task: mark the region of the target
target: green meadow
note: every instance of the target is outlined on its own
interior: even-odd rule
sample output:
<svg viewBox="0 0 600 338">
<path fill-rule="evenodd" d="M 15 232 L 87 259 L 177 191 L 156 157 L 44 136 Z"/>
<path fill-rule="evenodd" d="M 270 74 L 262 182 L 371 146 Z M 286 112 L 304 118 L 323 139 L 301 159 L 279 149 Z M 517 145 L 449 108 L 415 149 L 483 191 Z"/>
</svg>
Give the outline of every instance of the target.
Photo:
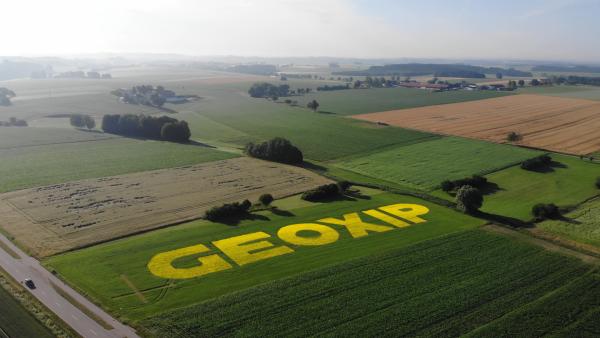
<svg viewBox="0 0 600 338">
<path fill-rule="evenodd" d="M 551 154 L 552 159 L 558 164 L 546 172 L 529 171 L 521 169 L 519 165 L 487 175 L 488 181 L 498 185 L 498 190 L 492 194 L 484 196 L 482 211 L 505 216 L 526 220 L 532 219 L 531 208 L 538 203 L 554 203 L 561 207 L 569 207 L 577 205 L 588 199 L 600 194 L 600 190 L 594 185 L 600 171 L 600 164 L 579 159 L 579 157 L 556 154 Z M 453 199 L 450 195 L 440 190 L 432 192 L 436 196 L 448 199 Z"/>
<path fill-rule="evenodd" d="M 335 161 L 333 165 L 342 169 L 354 172 L 358 174 L 413 189 L 431 190 L 439 186 L 441 182 L 447 179 L 454 180 L 477 174 L 483 175 L 518 163 L 541 154 L 540 152 L 511 146 L 454 137 L 445 137 L 405 146 L 394 146 L 370 153 Z"/>
<path fill-rule="evenodd" d="M 309 203 L 293 197 L 276 202 L 280 209 L 256 213 L 253 220 L 246 220 L 236 225 L 197 221 L 52 257 L 45 261 L 46 265 L 55 270 L 65 279 L 114 312 L 131 319 L 141 319 L 161 312 L 194 304 L 212 298 L 278 279 L 360 257 L 378 254 L 429 239 L 479 226 L 482 221 L 440 206 L 412 197 L 391 194 L 373 190 L 364 190 L 363 196 L 325 203 Z M 352 238 L 344 226 L 332 225 L 339 233 L 339 239 L 334 243 L 315 247 L 289 245 L 295 252 L 240 266 L 232 262 L 233 268 L 196 278 L 180 280 L 167 280 L 152 275 L 146 266 L 152 257 L 159 253 L 198 244 L 207 245 L 212 251 L 219 252 L 211 243 L 212 241 L 260 231 L 266 232 L 273 237 L 267 239 L 277 246 L 287 244 L 276 236 L 276 231 L 284 225 L 312 222 L 325 217 L 341 218 L 344 214 L 398 203 L 414 203 L 424 205 L 431 210 L 421 217 L 427 222 L 381 233 L 371 232 L 366 237 Z M 198 266 L 198 261 L 191 257 L 178 263 L 181 268 Z M 362 213 L 360 219 L 378 224 L 385 224 Z M 135 291 L 125 282 L 124 277 L 135 287 Z"/>
<path fill-rule="evenodd" d="M 16 300 L 4 289 L 0 286 L 0 337 L 25 337 L 48 338 L 53 337 L 53 334 L 44 326 Z"/>
<path fill-rule="evenodd" d="M 239 155 L 223 152 L 199 145 L 188 145 L 157 141 L 130 139 L 117 137 L 97 140 L 77 140 L 65 143 L 63 139 L 54 144 L 36 145 L 5 148 L 0 148 L 0 192 L 3 192 L 82 179 L 108 176 L 194 164 L 231 158 Z M 63 129 L 66 135 L 70 134 L 70 129 Z"/>
</svg>

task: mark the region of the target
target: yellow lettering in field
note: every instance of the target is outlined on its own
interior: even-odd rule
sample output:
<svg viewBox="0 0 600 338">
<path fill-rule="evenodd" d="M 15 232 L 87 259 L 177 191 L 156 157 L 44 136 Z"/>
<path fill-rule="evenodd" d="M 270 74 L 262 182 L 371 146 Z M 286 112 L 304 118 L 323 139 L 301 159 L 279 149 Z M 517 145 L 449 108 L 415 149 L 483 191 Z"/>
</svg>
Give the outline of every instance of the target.
<svg viewBox="0 0 600 338">
<path fill-rule="evenodd" d="M 256 232 L 248 234 L 229 238 L 212 242 L 213 244 L 234 261 L 241 266 L 261 260 L 273 257 L 290 253 L 295 251 L 286 246 L 277 246 L 265 240 L 259 241 L 258 240 L 272 237 L 268 234 L 263 232 Z"/>
<path fill-rule="evenodd" d="M 303 246 L 316 246 L 329 244 L 339 240 L 339 234 L 336 230 L 324 225 L 313 223 L 303 223 L 301 224 L 295 224 L 282 227 L 277 234 L 279 238 L 291 244 Z M 299 236 L 298 233 L 304 231 L 318 233 L 318 236 L 311 236 L 309 237 Z"/>
<path fill-rule="evenodd" d="M 417 216 L 427 214 L 430 210 L 424 206 L 415 204 L 396 204 L 378 208 L 380 210 L 409 221 L 413 223 L 422 223 L 427 221 Z"/>
<path fill-rule="evenodd" d="M 202 265 L 190 268 L 175 268 L 172 263 L 177 259 L 210 251 L 206 246 L 200 244 L 171 251 L 160 253 L 154 256 L 150 261 L 147 266 L 151 273 L 158 277 L 169 279 L 187 279 L 202 276 L 211 273 L 232 268 L 233 267 L 217 254 L 207 256 L 199 257 L 198 260 Z"/>
<path fill-rule="evenodd" d="M 387 223 L 399 228 L 406 227 L 410 226 L 410 224 L 394 217 L 388 215 L 377 210 L 371 209 L 372 210 L 367 210 L 362 212 L 372 217 L 380 220 Z"/>
<path fill-rule="evenodd" d="M 379 225 L 362 221 L 357 213 L 352 213 L 343 215 L 343 220 L 335 218 L 326 218 L 318 220 L 318 222 L 345 226 L 353 238 L 363 237 L 368 235 L 368 231 L 375 232 L 385 232 L 394 229 L 387 226 Z"/>
</svg>

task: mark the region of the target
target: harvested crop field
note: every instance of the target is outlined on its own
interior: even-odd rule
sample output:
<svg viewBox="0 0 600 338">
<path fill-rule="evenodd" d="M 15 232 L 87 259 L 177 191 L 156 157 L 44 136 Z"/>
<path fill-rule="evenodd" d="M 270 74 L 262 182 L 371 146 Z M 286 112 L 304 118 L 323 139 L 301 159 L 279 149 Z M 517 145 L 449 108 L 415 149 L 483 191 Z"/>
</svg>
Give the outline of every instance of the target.
<svg viewBox="0 0 600 338">
<path fill-rule="evenodd" d="M 600 102 L 588 100 L 534 95 L 515 95 L 511 96 L 468 102 L 358 115 L 352 117 L 363 120 L 386 123 L 396 126 L 444 134 L 454 135 L 497 142 L 506 142 L 507 133 L 514 131 L 522 135 L 522 140 L 516 143 L 522 145 L 554 151 L 581 155 L 600 151 L 600 140 L 597 136 L 597 132 L 600 128 Z"/>
<path fill-rule="evenodd" d="M 277 198 L 298 193 L 330 181 L 301 168 L 247 158 L 231 159 L 196 165 L 65 183 L 13 192 L 0 195 L 0 224 L 21 244 L 29 249 L 34 255 L 43 257 L 72 249 L 185 220 L 198 218 L 210 207 L 228 202 L 239 201 L 247 198 L 255 201 L 261 193 L 271 193 Z"/>
</svg>

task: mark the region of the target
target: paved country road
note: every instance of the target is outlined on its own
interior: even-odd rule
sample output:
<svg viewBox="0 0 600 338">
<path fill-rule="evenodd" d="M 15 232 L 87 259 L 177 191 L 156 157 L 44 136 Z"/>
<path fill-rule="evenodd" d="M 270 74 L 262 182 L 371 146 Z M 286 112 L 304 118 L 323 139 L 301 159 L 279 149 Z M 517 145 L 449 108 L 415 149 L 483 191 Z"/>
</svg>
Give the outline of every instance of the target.
<svg viewBox="0 0 600 338">
<path fill-rule="evenodd" d="M 133 338 L 139 337 L 134 329 L 121 323 L 57 278 L 47 270 L 35 259 L 27 255 L 4 236 L 0 234 L 0 241 L 21 258 L 15 258 L 0 247 L 0 267 L 10 274 L 15 280 L 22 283 L 27 278 L 33 279 L 37 289 L 32 290 L 26 289 L 42 303 L 65 322 L 79 334 L 84 337 L 101 338 L 105 337 L 118 338 L 128 337 Z M 91 313 L 105 323 L 106 328 L 95 320 L 89 317 L 86 313 Z M 84 313 L 70 301 L 77 302 L 78 306 L 86 309 Z M 66 299 L 63 295 L 70 299 Z"/>
</svg>

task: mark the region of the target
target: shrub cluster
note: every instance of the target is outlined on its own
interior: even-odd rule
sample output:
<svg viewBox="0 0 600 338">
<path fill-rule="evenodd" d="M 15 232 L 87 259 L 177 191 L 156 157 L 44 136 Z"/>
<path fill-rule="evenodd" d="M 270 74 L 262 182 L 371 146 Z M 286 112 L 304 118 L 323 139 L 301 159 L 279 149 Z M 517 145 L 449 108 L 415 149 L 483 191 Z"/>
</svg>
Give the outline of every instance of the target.
<svg viewBox="0 0 600 338">
<path fill-rule="evenodd" d="M 0 105 L 4 106 L 8 106 L 11 105 L 11 98 L 13 98 L 16 96 L 15 92 L 7 88 L 1 87 L 0 88 Z"/>
<path fill-rule="evenodd" d="M 343 195 L 347 190 L 350 186 L 350 182 L 343 181 L 342 182 L 323 185 L 311 190 L 307 191 L 302 194 L 301 199 L 312 202 L 328 200 Z"/>
<path fill-rule="evenodd" d="M 127 136 L 140 137 L 144 137 L 154 139 L 160 139 L 177 142 L 188 142 L 191 135 L 187 122 L 178 120 L 167 116 L 156 117 L 141 115 L 125 114 L 127 115 L 111 114 L 103 116 L 102 124 L 102 128 L 104 132 Z"/>
<path fill-rule="evenodd" d="M 555 219 L 560 217 L 561 215 L 559 208 L 553 203 L 547 204 L 540 203 L 533 206 L 532 213 L 536 220 L 539 221 L 547 219 Z"/>
<path fill-rule="evenodd" d="M 459 189 L 464 186 L 468 185 L 478 189 L 483 189 L 487 183 L 487 178 L 477 175 L 473 175 L 472 177 L 455 180 L 454 181 L 446 180 L 441 183 L 442 190 L 446 192 L 450 192 Z"/>
<path fill-rule="evenodd" d="M 231 218 L 239 217 L 248 214 L 249 210 L 251 206 L 251 201 L 245 200 L 242 202 L 226 203 L 221 206 L 217 206 L 210 209 L 205 212 L 205 217 L 207 220 L 214 221 Z"/>
<path fill-rule="evenodd" d="M 73 126 L 77 128 L 82 128 L 93 129 L 95 126 L 95 120 L 91 116 L 83 114 L 74 114 L 70 116 L 70 122 L 71 126 Z"/>
<path fill-rule="evenodd" d="M 546 155 L 543 155 L 527 160 L 521 163 L 521 168 L 527 170 L 539 170 L 548 167 L 552 162 L 552 160 L 550 156 Z"/>
<path fill-rule="evenodd" d="M 10 117 L 8 121 L 0 121 L 0 126 L 9 127 L 27 127 L 28 125 L 28 123 L 24 120 L 18 119 L 14 117 Z"/>
<path fill-rule="evenodd" d="M 259 197 L 259 201 L 262 205 L 267 206 L 269 206 L 274 200 L 273 196 L 272 195 L 267 193 L 268 194 L 263 194 Z"/>
<path fill-rule="evenodd" d="M 285 84 L 277 86 L 266 82 L 262 82 L 260 83 L 254 83 L 251 87 L 248 92 L 251 97 L 260 98 L 269 98 L 282 97 L 289 96 L 289 92 L 290 88 L 289 85 Z"/>
<path fill-rule="evenodd" d="M 259 144 L 250 143 L 246 145 L 245 152 L 249 156 L 276 162 L 291 164 L 298 164 L 303 162 L 303 154 L 297 147 L 293 146 L 289 140 L 278 137 Z"/>
<path fill-rule="evenodd" d="M 483 196 L 480 190 L 468 185 L 466 185 L 457 190 L 456 199 L 457 208 L 462 211 L 466 213 L 471 213 L 481 208 L 483 201 Z"/>
<path fill-rule="evenodd" d="M 507 141 L 512 142 L 516 142 L 521 140 L 522 139 L 522 135 L 519 134 L 519 133 L 512 131 L 507 134 Z"/>
<path fill-rule="evenodd" d="M 596 184 L 595 182 L 596 187 L 600 189 L 600 178 L 599 176 L 596 180 Z"/>
<path fill-rule="evenodd" d="M 138 104 L 156 107 L 161 107 L 164 105 L 168 98 L 178 96 L 172 90 L 168 90 L 161 86 L 143 85 L 138 85 L 128 89 L 122 88 L 111 91 L 111 94 L 119 97 L 122 102 L 133 104 Z"/>
</svg>

